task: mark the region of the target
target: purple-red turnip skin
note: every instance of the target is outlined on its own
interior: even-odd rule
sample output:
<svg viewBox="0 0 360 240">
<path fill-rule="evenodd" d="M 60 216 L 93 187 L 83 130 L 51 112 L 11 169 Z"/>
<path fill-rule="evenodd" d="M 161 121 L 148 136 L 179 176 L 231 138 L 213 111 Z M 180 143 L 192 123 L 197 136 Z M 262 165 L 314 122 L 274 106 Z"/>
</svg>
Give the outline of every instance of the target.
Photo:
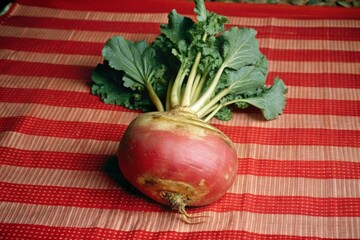
<svg viewBox="0 0 360 240">
<path fill-rule="evenodd" d="M 172 112 L 156 112 L 141 114 L 131 123 L 125 132 L 118 149 L 118 161 L 120 169 L 126 179 L 144 194 L 156 201 L 168 205 L 169 203 L 163 196 L 163 192 L 179 193 L 186 197 L 188 206 L 202 206 L 212 203 L 224 195 L 234 182 L 238 169 L 237 155 L 232 142 L 222 133 L 217 129 L 203 122 L 192 114 L 174 111 Z"/>
</svg>

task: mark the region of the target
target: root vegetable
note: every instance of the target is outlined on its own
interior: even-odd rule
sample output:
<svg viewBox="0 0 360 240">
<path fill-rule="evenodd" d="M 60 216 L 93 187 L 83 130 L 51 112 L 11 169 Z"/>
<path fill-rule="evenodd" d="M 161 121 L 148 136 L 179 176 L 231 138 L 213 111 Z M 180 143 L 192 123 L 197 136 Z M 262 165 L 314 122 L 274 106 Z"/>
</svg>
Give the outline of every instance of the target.
<svg viewBox="0 0 360 240">
<path fill-rule="evenodd" d="M 203 0 L 195 0 L 195 7 L 194 11 L 197 15 L 197 22 L 179 14 L 174 10 L 169 13 L 169 22 L 160 26 L 161 33 L 151 45 L 143 41 L 135 42 L 116 36 L 109 39 L 103 49 L 104 63 L 97 66 L 92 75 L 92 93 L 100 96 L 105 103 L 117 104 L 130 109 L 139 109 L 146 113 L 141 114 L 127 127 L 118 149 L 118 160 L 121 171 L 127 180 L 147 196 L 160 203 L 165 204 L 178 211 L 186 223 L 194 223 L 189 220 L 190 216 L 185 211 L 185 206 L 203 206 L 212 203 L 222 197 L 232 185 L 237 173 L 238 165 L 237 156 L 232 142 L 226 135 L 208 123 L 214 117 L 223 120 L 231 119 L 234 106 L 242 109 L 251 105 L 260 109 L 266 120 L 277 118 L 283 111 L 286 101 L 285 94 L 287 90 L 283 81 L 276 77 L 272 86 L 266 87 L 265 83 L 268 72 L 267 58 L 260 52 L 255 29 L 233 27 L 225 31 L 226 17 L 207 11 Z"/>
<path fill-rule="evenodd" d="M 210 204 L 223 196 L 233 183 L 237 173 L 238 165 L 237 155 L 232 142 L 229 138 L 217 129 L 206 123 L 193 114 L 176 109 L 169 112 L 151 112 L 139 115 L 128 127 L 121 141 L 118 151 L 118 160 L 121 171 L 127 180 L 147 196 L 160 203 L 168 205 L 180 212 L 185 220 L 187 218 L 185 206 L 202 206 Z"/>
</svg>

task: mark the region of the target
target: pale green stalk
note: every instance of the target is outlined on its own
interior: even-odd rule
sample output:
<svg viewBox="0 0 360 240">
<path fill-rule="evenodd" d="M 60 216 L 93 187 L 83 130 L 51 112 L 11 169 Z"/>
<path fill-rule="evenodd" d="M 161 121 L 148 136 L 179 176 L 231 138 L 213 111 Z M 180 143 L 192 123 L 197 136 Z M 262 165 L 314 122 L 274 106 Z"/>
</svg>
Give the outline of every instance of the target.
<svg viewBox="0 0 360 240">
<path fill-rule="evenodd" d="M 173 85 L 174 81 L 172 81 L 174 80 L 170 81 L 167 89 L 166 102 L 166 107 L 165 105 L 166 111 L 169 111 L 171 109 L 171 105 L 170 101 L 171 97 L 171 92 Z"/>
<path fill-rule="evenodd" d="M 201 52 L 198 52 L 193 63 L 185 88 L 185 91 L 182 99 L 181 106 L 186 107 L 188 107 L 191 103 L 191 94 L 195 78 L 196 78 L 199 64 L 201 59 Z M 204 43 L 205 42 L 208 36 L 207 32 L 206 34 L 205 32 L 201 39 Z"/>
<path fill-rule="evenodd" d="M 182 100 L 181 105 L 182 107 L 186 107 L 190 105 L 191 99 L 191 93 L 194 81 L 196 77 L 197 73 L 197 69 L 200 62 L 201 57 L 201 53 L 199 51 L 196 56 L 190 72 L 186 85 L 184 94 Z"/>
<path fill-rule="evenodd" d="M 180 103 L 180 93 L 181 85 L 184 79 L 186 74 L 186 70 L 184 68 L 184 64 L 182 64 L 178 72 L 175 80 L 172 87 L 170 97 L 170 107 L 171 109 L 179 105 Z"/>
<path fill-rule="evenodd" d="M 203 118 L 205 115 L 206 117 L 207 118 L 203 119 L 206 123 L 207 122 L 213 117 L 214 117 L 217 112 L 223 107 L 233 104 L 237 102 L 242 102 L 240 101 L 247 102 L 246 100 L 242 99 L 236 99 L 231 101 L 230 101 L 216 105 L 215 105 L 210 109 L 201 117 L 199 118 Z M 208 114 L 210 115 L 207 115 Z"/>
<path fill-rule="evenodd" d="M 207 122 L 211 120 L 215 115 L 223 106 L 222 104 L 217 104 L 219 105 L 215 105 L 210 109 L 209 113 L 211 113 L 207 115 L 206 118 L 203 119 L 204 122 Z"/>
<path fill-rule="evenodd" d="M 203 87 L 206 81 L 206 79 L 208 75 L 209 72 L 208 69 L 206 70 L 205 71 L 201 77 L 200 81 L 195 90 L 193 96 L 192 94 L 191 104 L 193 104 L 198 100 Z"/>
<path fill-rule="evenodd" d="M 193 103 L 193 98 L 197 88 L 199 84 L 201 77 L 201 75 L 202 74 L 198 73 L 194 81 L 194 82 L 191 93 L 191 103 Z"/>
<path fill-rule="evenodd" d="M 221 65 L 221 66 L 217 72 L 209 87 L 205 92 L 194 104 L 190 106 L 190 110 L 196 113 L 200 111 L 203 106 L 210 100 L 212 95 L 215 90 L 218 83 L 220 79 L 221 75 L 225 68 L 225 65 Z"/>
<path fill-rule="evenodd" d="M 201 118 L 206 115 L 205 113 L 211 108 L 215 105 L 225 96 L 229 93 L 229 88 L 225 88 L 220 92 L 213 98 L 202 108 L 197 112 L 197 115 Z"/>
<path fill-rule="evenodd" d="M 146 81 L 145 86 L 149 94 L 149 96 L 151 100 L 154 104 L 157 110 L 160 112 L 164 111 L 164 107 L 161 101 L 154 90 L 152 86 L 148 81 L 147 83 Z"/>
</svg>

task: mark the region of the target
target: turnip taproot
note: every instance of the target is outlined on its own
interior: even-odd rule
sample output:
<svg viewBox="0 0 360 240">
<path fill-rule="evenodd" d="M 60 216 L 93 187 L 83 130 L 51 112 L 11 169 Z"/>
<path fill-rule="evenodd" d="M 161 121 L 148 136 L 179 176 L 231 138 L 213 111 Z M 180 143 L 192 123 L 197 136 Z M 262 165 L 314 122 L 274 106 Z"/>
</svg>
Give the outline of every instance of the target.
<svg viewBox="0 0 360 240">
<path fill-rule="evenodd" d="M 118 151 L 118 160 L 120 168 L 126 179 L 144 194 L 158 202 L 169 205 L 183 214 L 184 219 L 187 219 L 185 210 L 185 206 L 203 206 L 211 203 L 223 196 L 232 184 L 237 173 L 238 165 L 237 155 L 231 140 L 219 130 L 204 122 L 194 115 L 180 110 L 175 110 L 168 112 L 150 112 L 139 115 L 128 127 L 121 141 Z"/>
<path fill-rule="evenodd" d="M 260 53 L 255 29 L 233 27 L 225 31 L 226 17 L 207 11 L 203 0 L 195 0 L 195 7 L 194 11 L 197 15 L 197 22 L 179 14 L 174 10 L 169 13 L 169 23 L 160 25 L 161 33 L 150 45 L 143 41 L 135 42 L 116 36 L 109 39 L 103 49 L 104 63 L 97 66 L 92 75 L 93 84 L 92 93 L 101 96 L 104 102 L 121 105 L 130 109 L 140 109 L 147 113 L 140 114 L 128 127 L 121 140 L 118 151 L 118 160 L 121 171 L 127 180 L 147 196 L 160 203 L 165 204 L 179 211 L 186 222 L 190 223 L 189 216 L 185 210 L 185 206 L 203 206 L 218 200 L 232 185 L 238 170 L 237 155 L 231 140 L 219 130 L 207 123 L 214 116 L 222 120 L 230 120 L 232 107 L 245 108 L 252 105 L 260 109 L 266 120 L 274 119 L 283 112 L 286 100 L 285 96 L 286 90 L 284 82 L 277 77 L 272 86 L 266 88 L 265 83 L 268 72 L 268 65 L 266 57 Z"/>
</svg>

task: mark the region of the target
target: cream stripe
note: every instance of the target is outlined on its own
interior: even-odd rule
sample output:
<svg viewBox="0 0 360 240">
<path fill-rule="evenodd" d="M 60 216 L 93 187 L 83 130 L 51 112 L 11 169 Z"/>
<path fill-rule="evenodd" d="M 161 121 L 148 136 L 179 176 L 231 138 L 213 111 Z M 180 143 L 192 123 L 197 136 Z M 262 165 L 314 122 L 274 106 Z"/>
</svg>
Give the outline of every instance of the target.
<svg viewBox="0 0 360 240">
<path fill-rule="evenodd" d="M 89 83 L 90 79 L 79 79 L 73 80 L 75 79 L 59 78 L 46 77 L 30 76 L 24 76 L 4 75 L 0 75 L 0 87 L 14 88 L 33 89 L 46 89 L 63 91 L 76 92 L 88 92 L 90 95 Z"/>
<path fill-rule="evenodd" d="M 245 193 L 270 196 L 300 196 L 324 198 L 340 197 L 359 198 L 360 196 L 360 179 L 317 179 L 293 177 L 272 177 L 248 175 L 238 175 L 233 186 L 229 190 L 230 193 L 242 194 Z"/>
<path fill-rule="evenodd" d="M 288 72 L 293 73 L 293 72 L 298 73 L 327 73 L 350 74 L 360 74 L 360 63 L 356 63 L 334 62 L 311 62 L 289 61 L 269 61 L 269 71 L 279 73 L 284 72 L 284 73 Z"/>
<path fill-rule="evenodd" d="M 61 19 L 79 20 L 96 21 L 121 22 L 134 22 L 157 23 L 159 24 L 167 22 L 167 13 L 119 13 L 115 12 L 85 11 L 71 10 L 59 9 L 31 6 L 24 6 L 16 3 L 14 10 L 11 14 L 13 16 L 38 17 L 43 17 Z"/>
<path fill-rule="evenodd" d="M 216 124 L 228 126 L 260 127 L 265 128 L 303 128 L 326 129 L 353 130 L 360 130 L 360 117 L 345 116 L 327 115 L 318 115 L 296 114 L 284 114 L 279 117 L 276 121 L 265 121 L 260 113 L 256 115 L 255 114 L 235 113 L 230 121 L 221 121 L 214 118 L 211 121 L 212 124 Z"/>
<path fill-rule="evenodd" d="M 3 202 L 0 206 L 0 211 L 4 213 L 0 217 L 0 221 L 4 223 L 23 224 L 33 224 L 47 226 L 89 228 L 101 228 L 125 231 L 130 231 L 135 229 L 147 231 L 160 232 L 166 231 L 181 232 L 191 232 L 195 234 L 198 231 L 220 231 L 224 230 L 245 231 L 257 234 L 267 234 L 309 237 L 342 239 L 343 238 L 360 238 L 360 217 L 324 217 L 300 215 L 272 214 L 266 214 L 236 211 L 230 212 L 202 212 L 203 215 L 209 215 L 205 223 L 194 225 L 182 223 L 179 219 L 178 214 L 170 211 L 160 212 L 142 212 L 118 210 L 55 206 L 38 205 L 7 202 Z M 289 225 L 290 222 L 296 224 L 296 228 L 284 227 Z"/>
<path fill-rule="evenodd" d="M 360 63 L 331 62 L 309 62 L 287 61 L 269 61 L 269 71 L 273 72 L 282 73 L 292 72 L 301 73 L 328 73 L 351 74 L 360 74 Z M 101 55 L 97 56 L 69 54 L 25 52 L 20 51 L 0 50 L 0 59 L 14 60 L 19 61 L 38 62 L 42 63 L 59 64 L 70 65 L 91 66 L 95 66 L 103 61 Z"/>
<path fill-rule="evenodd" d="M 0 105 L 0 117 L 10 117 L 25 116 L 41 118 L 51 120 L 73 121 L 102 123 L 119 124 L 123 124 L 127 125 L 140 113 L 134 112 L 128 112 L 105 110 L 79 108 L 61 107 L 44 105 L 27 103 L 6 103 L 2 102 Z M 360 130 L 360 117 L 328 115 L 317 115 L 295 114 L 285 114 L 281 116 L 275 121 L 265 121 L 260 114 L 251 114 L 235 113 L 232 120 L 226 122 L 215 119 L 211 121 L 212 124 L 216 124 L 230 126 L 259 127 L 266 128 L 303 128 L 326 129 L 353 130 Z"/>
<path fill-rule="evenodd" d="M 286 96 L 289 98 L 293 98 L 314 99 L 321 99 L 342 100 L 356 100 L 354 101 L 360 100 L 360 88 L 357 89 L 353 88 L 334 88 L 312 87 L 307 87 L 292 86 L 288 87 L 288 92 Z M 286 79 L 284 79 L 284 80 L 286 84 Z"/>
<path fill-rule="evenodd" d="M 0 87 L 18 88 L 35 89 L 46 89 L 66 91 L 77 92 L 83 92 L 90 93 L 88 82 L 91 79 L 78 80 L 62 78 L 39 77 L 29 76 L 0 75 Z M 290 86 L 287 94 L 287 98 L 321 99 L 342 100 L 360 100 L 360 89 L 350 88 L 334 88 L 312 87 L 308 87 Z"/>
<path fill-rule="evenodd" d="M 6 26 L 0 25 L 0 36 L 7 37 L 19 37 L 39 39 L 50 40 L 80 41 L 85 42 L 91 42 L 104 43 L 111 37 L 115 35 L 119 35 L 127 39 L 131 39 L 132 41 L 136 41 L 145 40 L 149 42 L 154 40 L 158 34 L 148 34 L 142 33 L 134 34 L 130 33 L 112 32 L 81 31 L 75 30 L 48 29 L 38 28 L 26 28 L 10 26 Z"/>
<path fill-rule="evenodd" d="M 342 198 L 348 197 L 355 198 L 360 197 L 360 179 L 318 179 L 290 177 L 275 177 L 247 175 L 237 175 L 234 185 L 229 189 L 229 193 L 240 194 L 252 194 L 270 196 L 293 196 L 327 198 L 337 197 Z M 99 189 L 119 189 L 118 184 L 104 172 L 98 171 L 88 171 L 68 170 L 41 168 L 34 168 L 20 167 L 8 165 L 2 165 L 0 168 L 0 180 L 4 182 L 19 184 L 41 185 L 69 187 Z"/>
<path fill-rule="evenodd" d="M 354 162 L 359 162 L 360 156 L 360 148 L 350 147 L 323 146 L 311 145 L 271 145 L 249 144 L 244 144 L 236 143 L 235 147 L 239 158 L 269 159 L 280 160 L 299 160 L 303 161 L 324 160 L 328 160 Z M 89 139 L 75 139 L 54 137 L 42 136 L 36 136 L 24 134 L 17 132 L 0 132 L 0 146 L 26 150 L 45 151 L 53 151 L 79 153 L 99 154 L 110 155 L 116 155 L 116 149 L 119 142 L 113 141 L 104 141 Z"/>
<path fill-rule="evenodd" d="M 110 12 L 90 11 L 92 12 L 84 11 L 69 10 L 61 9 L 63 10 L 49 8 L 30 6 L 25 6 L 17 4 L 14 10 L 11 14 L 13 16 L 42 17 L 46 17 L 64 19 L 73 19 L 99 21 L 124 22 L 130 22 L 163 23 L 167 22 L 167 13 L 122 13 Z M 259 18 L 239 17 L 227 16 L 231 24 L 250 26 L 270 26 L 293 27 L 331 27 L 354 28 L 360 28 L 360 21 L 356 20 L 328 19 L 320 19 L 316 21 L 307 19 L 292 19 L 270 18 Z M 190 17 L 195 18 L 192 14 Z"/>
<path fill-rule="evenodd" d="M 104 43 L 111 37 L 115 35 L 119 35 L 127 39 L 134 41 L 146 40 L 147 42 L 151 42 L 156 38 L 157 34 L 150 34 L 140 33 L 138 34 L 115 32 L 81 31 L 53 29 L 31 28 L 26 28 L 10 26 L 0 26 L 0 36 L 9 37 L 29 38 L 51 40 L 61 40 L 78 41 L 89 42 Z M 360 51 L 360 41 L 346 41 L 324 40 L 303 40 L 281 39 L 262 38 L 258 40 L 262 48 L 280 49 L 318 50 L 347 51 L 353 51 L 357 52 Z"/>
<path fill-rule="evenodd" d="M 326 27 L 331 28 L 339 27 L 343 28 L 360 28 L 360 20 L 340 19 L 317 19 L 316 21 L 313 19 L 295 19 L 273 18 L 254 18 L 234 17 L 230 16 L 228 18 L 231 24 L 243 26 L 255 27 L 260 26 L 264 26 L 273 27 L 271 26 L 280 27 L 300 27 L 313 28 L 317 27 L 324 28 Z"/>
<path fill-rule="evenodd" d="M 23 134 L 16 132 L 0 132 L 0 146 L 6 147 L 17 148 L 26 150 L 45 151 L 54 151 L 69 152 L 78 153 L 101 154 L 110 154 L 114 156 L 118 142 L 112 141 L 103 141 L 91 139 L 79 139 L 65 138 L 42 136 L 38 136 Z"/>
<path fill-rule="evenodd" d="M 89 122 L 103 123 L 120 124 L 129 124 L 139 113 L 133 112 L 128 112 L 116 111 L 104 110 L 92 109 L 80 108 L 62 107 L 25 103 L 0 103 L 0 117 L 10 117 L 25 116 L 34 117 L 52 120 L 72 121 Z"/>
<path fill-rule="evenodd" d="M 328 146 L 306 145 L 271 145 L 249 144 L 234 144 L 239 158 L 267 159 L 280 160 L 288 160 L 311 161 L 331 160 L 335 161 L 360 162 L 360 148 Z"/>
<path fill-rule="evenodd" d="M 104 172 L 98 171 L 89 171 L 67 170 L 56 169 L 40 168 L 33 168 L 19 167 L 8 165 L 0 165 L 0 180 L 4 182 L 12 183 L 17 184 L 29 184 L 33 185 L 71 187 L 80 188 L 103 189 L 119 189 L 119 185 L 116 184 L 113 179 L 110 178 L 109 175 Z"/>
<path fill-rule="evenodd" d="M 101 63 L 102 61 L 101 53 L 99 53 L 99 56 L 83 55 L 72 54 L 50 53 L 27 52 L 23 51 L 4 50 L 0 50 L 0 59 L 13 60 L 18 61 L 37 62 L 41 63 L 60 64 L 68 65 L 91 66 L 96 66 L 97 63 Z"/>
<path fill-rule="evenodd" d="M 259 39 L 260 47 L 265 48 L 276 49 L 299 50 L 318 50 L 341 51 L 352 51 L 356 52 L 360 51 L 360 41 L 343 41 L 337 40 L 339 41 L 333 40 L 304 40 L 280 39 L 264 38 Z"/>
</svg>

